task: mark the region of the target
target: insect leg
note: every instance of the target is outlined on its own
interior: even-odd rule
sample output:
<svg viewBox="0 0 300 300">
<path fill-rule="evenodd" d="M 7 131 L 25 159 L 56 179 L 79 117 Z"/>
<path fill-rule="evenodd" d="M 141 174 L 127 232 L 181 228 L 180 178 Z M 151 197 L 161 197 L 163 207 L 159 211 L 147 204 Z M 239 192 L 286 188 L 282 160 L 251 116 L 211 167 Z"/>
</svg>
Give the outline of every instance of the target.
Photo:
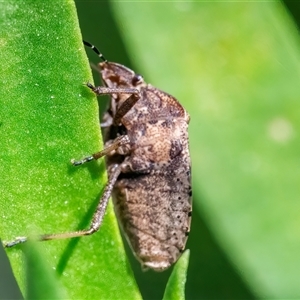
<svg viewBox="0 0 300 300">
<path fill-rule="evenodd" d="M 123 135 L 123 136 L 118 137 L 109 145 L 102 150 L 98 152 L 84 158 L 78 161 L 76 161 L 73 159 L 72 158 L 71 162 L 74 166 L 78 166 L 90 161 L 99 159 L 100 158 L 106 155 L 108 155 L 115 151 L 119 148 L 121 147 L 125 147 L 129 142 L 129 139 L 127 135 Z"/>
<path fill-rule="evenodd" d="M 101 87 L 103 86 L 96 87 L 89 83 L 87 83 L 87 85 L 92 91 L 98 95 L 107 95 L 116 93 L 121 94 L 131 94 L 122 104 L 119 108 L 114 117 L 113 123 L 118 126 L 122 118 L 135 104 L 140 98 L 140 91 L 134 88 L 113 88 Z"/>
<path fill-rule="evenodd" d="M 121 124 L 121 120 L 126 114 L 135 104 L 140 98 L 140 95 L 138 94 L 132 94 L 130 97 L 125 100 L 116 112 L 115 116 L 113 121 L 114 125 L 119 125 L 120 122 Z"/>
<path fill-rule="evenodd" d="M 104 95 L 119 94 L 134 94 L 138 96 L 139 96 L 139 90 L 135 88 L 112 88 L 100 86 L 96 87 L 89 83 L 85 84 L 96 94 L 99 95 Z"/>
<path fill-rule="evenodd" d="M 40 236 L 38 240 L 43 241 L 57 239 L 71 238 L 84 236 L 86 235 L 90 235 L 98 231 L 103 221 L 109 199 L 111 195 L 114 185 L 117 179 L 121 172 L 121 165 L 115 164 L 110 170 L 110 176 L 102 196 L 99 201 L 99 203 L 93 216 L 93 218 L 89 228 L 85 230 L 83 230 L 72 232 L 63 233 L 55 234 L 45 234 Z M 12 247 L 18 244 L 23 243 L 27 241 L 27 237 L 18 237 L 13 241 L 5 243 L 4 244 L 5 247 Z"/>
</svg>

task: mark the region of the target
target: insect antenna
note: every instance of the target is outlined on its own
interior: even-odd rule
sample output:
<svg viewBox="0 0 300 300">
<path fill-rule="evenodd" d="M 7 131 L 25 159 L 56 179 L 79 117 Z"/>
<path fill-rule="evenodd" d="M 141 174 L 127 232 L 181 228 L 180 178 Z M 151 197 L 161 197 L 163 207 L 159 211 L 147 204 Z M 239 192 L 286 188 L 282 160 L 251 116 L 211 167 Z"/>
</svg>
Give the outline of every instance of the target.
<svg viewBox="0 0 300 300">
<path fill-rule="evenodd" d="M 96 46 L 93 45 L 88 42 L 83 40 L 84 45 L 92 49 L 98 56 L 102 61 L 107 62 L 106 58 L 103 55 L 96 47 Z"/>
</svg>

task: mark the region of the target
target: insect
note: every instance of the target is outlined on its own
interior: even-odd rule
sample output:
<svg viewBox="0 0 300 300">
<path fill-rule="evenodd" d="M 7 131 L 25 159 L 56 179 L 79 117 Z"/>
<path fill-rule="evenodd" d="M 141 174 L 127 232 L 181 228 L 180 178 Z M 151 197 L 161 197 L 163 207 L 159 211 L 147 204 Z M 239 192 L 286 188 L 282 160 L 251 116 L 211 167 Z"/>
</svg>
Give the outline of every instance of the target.
<svg viewBox="0 0 300 300">
<path fill-rule="evenodd" d="M 104 116 L 105 146 L 103 150 L 93 154 L 78 161 L 72 160 L 73 166 L 78 166 L 88 162 L 105 156 L 109 178 L 105 189 L 94 214 L 90 227 L 86 230 L 66 233 L 41 235 L 40 240 L 77 237 L 92 234 L 100 229 L 110 196 L 112 196 L 115 211 L 121 227 L 136 257 L 141 263 L 144 269 L 152 269 L 156 271 L 163 271 L 177 261 L 184 249 L 190 229 L 191 213 L 191 165 L 188 144 L 188 125 L 190 118 L 188 113 L 174 97 L 144 82 L 143 77 L 123 65 L 107 61 L 97 48 L 84 40 L 85 45 L 93 49 L 102 61 L 97 65 L 104 85 L 96 87 L 87 82 L 87 87 L 97 95 L 110 95 L 110 107 Z M 26 241 L 26 237 L 20 237 L 4 246 L 9 247 Z"/>
</svg>

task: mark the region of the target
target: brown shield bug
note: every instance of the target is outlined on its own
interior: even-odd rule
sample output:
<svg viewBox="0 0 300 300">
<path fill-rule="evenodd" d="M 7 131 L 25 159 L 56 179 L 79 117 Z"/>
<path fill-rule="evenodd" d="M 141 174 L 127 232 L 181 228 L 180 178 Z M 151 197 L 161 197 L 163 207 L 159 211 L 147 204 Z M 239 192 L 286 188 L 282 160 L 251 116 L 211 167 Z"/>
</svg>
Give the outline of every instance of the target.
<svg viewBox="0 0 300 300">
<path fill-rule="evenodd" d="M 145 269 L 149 268 L 158 271 L 163 271 L 177 261 L 185 246 L 190 228 L 191 214 L 191 166 L 188 143 L 188 124 L 190 119 L 189 115 L 177 100 L 172 96 L 144 82 L 143 77 L 123 65 L 107 61 L 99 51 L 91 44 L 84 42 L 85 45 L 93 49 L 102 60 L 98 66 L 104 86 L 94 87 L 91 83 L 86 85 L 97 95 L 110 95 L 111 100 L 109 109 L 104 116 L 105 146 L 103 150 L 85 158 L 79 161 L 72 161 L 74 167 L 106 155 L 106 160 L 109 177 L 106 187 L 95 212 L 89 229 L 75 232 L 41 235 L 40 240 L 77 237 L 92 234 L 100 229 L 110 196 L 113 198 L 114 208 L 121 227 L 135 255 Z M 4 245 L 8 247 L 27 241 L 24 236 Z"/>
</svg>

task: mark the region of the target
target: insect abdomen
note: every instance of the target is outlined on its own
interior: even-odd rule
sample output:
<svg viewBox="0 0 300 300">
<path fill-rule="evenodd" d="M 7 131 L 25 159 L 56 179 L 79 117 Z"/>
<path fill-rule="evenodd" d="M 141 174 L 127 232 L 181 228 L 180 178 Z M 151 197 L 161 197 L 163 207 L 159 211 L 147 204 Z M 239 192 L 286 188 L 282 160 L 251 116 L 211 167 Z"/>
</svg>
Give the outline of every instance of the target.
<svg viewBox="0 0 300 300">
<path fill-rule="evenodd" d="M 182 156 L 179 154 L 165 170 L 153 171 L 149 174 L 138 174 L 132 173 L 121 175 L 114 188 L 113 197 L 115 208 L 119 221 L 136 256 L 141 262 L 144 267 L 153 269 L 157 271 L 162 271 L 174 263 L 179 257 L 185 246 L 190 226 L 191 198 L 190 191 L 190 174 L 183 176 L 176 173 L 176 166 L 181 165 L 180 169 L 186 167 L 182 160 Z"/>
</svg>

